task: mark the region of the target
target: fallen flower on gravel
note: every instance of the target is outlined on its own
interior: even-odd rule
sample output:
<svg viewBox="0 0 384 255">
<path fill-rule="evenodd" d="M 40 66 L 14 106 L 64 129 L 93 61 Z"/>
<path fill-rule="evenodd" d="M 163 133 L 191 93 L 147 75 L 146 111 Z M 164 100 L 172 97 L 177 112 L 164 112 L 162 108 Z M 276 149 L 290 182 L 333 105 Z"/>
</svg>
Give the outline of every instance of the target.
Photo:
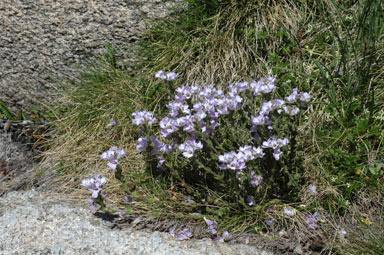
<svg viewBox="0 0 384 255">
<path fill-rule="evenodd" d="M 221 236 L 219 235 L 213 240 L 216 242 L 225 242 L 229 241 L 233 238 L 231 234 L 227 231 L 224 231 Z"/>
<path fill-rule="evenodd" d="M 216 234 L 217 232 L 217 230 L 215 228 L 217 224 L 217 223 L 218 222 L 207 219 L 204 217 L 204 219 L 208 227 L 207 232 L 211 234 Z"/>
<path fill-rule="evenodd" d="M 169 232 L 170 232 L 171 235 L 175 238 L 179 240 L 184 240 L 189 239 L 193 236 L 189 229 L 188 228 L 184 228 L 184 229 L 178 232 L 175 232 L 175 228 L 173 228 L 175 227 L 171 228 Z"/>
</svg>

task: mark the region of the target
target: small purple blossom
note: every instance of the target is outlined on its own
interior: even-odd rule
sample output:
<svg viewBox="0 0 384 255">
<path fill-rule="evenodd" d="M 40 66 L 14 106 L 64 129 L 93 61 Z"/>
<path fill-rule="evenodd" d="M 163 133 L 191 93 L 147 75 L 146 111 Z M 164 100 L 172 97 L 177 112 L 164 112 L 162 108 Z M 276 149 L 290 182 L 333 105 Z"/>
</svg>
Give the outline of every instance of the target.
<svg viewBox="0 0 384 255">
<path fill-rule="evenodd" d="M 332 71 L 336 74 L 341 75 L 339 76 L 343 75 L 343 72 L 341 67 L 338 67 L 336 68 Z"/>
<path fill-rule="evenodd" d="M 138 145 L 136 146 L 136 150 L 139 152 L 145 151 L 148 146 L 148 142 L 147 138 L 143 137 L 142 137 L 138 139 Z"/>
<path fill-rule="evenodd" d="M 292 94 L 287 97 L 286 96 L 286 101 L 289 103 L 295 103 L 297 101 L 298 97 L 298 89 L 296 88 L 294 88 Z"/>
<path fill-rule="evenodd" d="M 97 211 L 95 204 L 95 199 L 101 198 L 102 199 L 106 197 L 106 192 L 102 193 L 100 197 L 100 193 L 102 190 L 101 186 L 105 184 L 106 183 L 106 179 L 105 177 L 101 177 L 101 179 L 99 174 L 95 174 L 90 177 L 86 179 L 83 179 L 81 185 L 82 186 L 86 187 L 92 194 L 90 199 L 89 200 L 91 203 L 90 209 L 93 211 Z"/>
<path fill-rule="evenodd" d="M 119 218 L 123 219 L 125 216 L 125 210 L 121 210 L 118 212 Z"/>
<path fill-rule="evenodd" d="M 295 214 L 295 210 L 292 208 L 284 208 L 284 213 L 286 216 L 293 217 Z"/>
<path fill-rule="evenodd" d="M 132 113 L 132 115 L 134 118 L 132 121 L 133 124 L 136 125 L 142 125 L 147 123 L 150 125 L 157 123 L 157 119 L 153 117 L 152 118 L 153 113 L 148 111 L 137 111 L 134 113 Z"/>
<path fill-rule="evenodd" d="M 250 178 L 251 176 L 250 181 L 251 185 L 255 187 L 259 186 L 261 182 L 263 179 L 263 177 L 261 176 L 256 176 L 254 171 L 251 171 Z"/>
<path fill-rule="evenodd" d="M 306 221 L 308 225 L 308 228 L 312 230 L 316 229 L 318 227 L 317 225 L 317 221 L 320 220 L 320 214 L 316 211 L 313 215 L 307 214 L 306 217 Z"/>
<path fill-rule="evenodd" d="M 179 145 L 178 147 L 181 152 L 182 150 L 182 153 L 184 157 L 189 158 L 193 157 L 195 149 L 196 150 L 200 150 L 203 148 L 203 144 L 199 141 L 191 139 L 191 140 L 186 141 L 186 142 Z"/>
<path fill-rule="evenodd" d="M 278 232 L 278 235 L 281 237 L 287 234 L 287 231 L 284 229 L 282 229 L 282 230 Z"/>
<path fill-rule="evenodd" d="M 279 138 L 277 139 L 273 137 L 262 143 L 262 147 L 265 148 L 269 148 L 273 149 L 273 155 L 275 159 L 275 160 L 279 160 L 281 155 L 282 155 L 282 151 L 279 149 L 282 147 L 288 145 L 289 141 L 287 138 L 281 139 Z"/>
<path fill-rule="evenodd" d="M 98 197 L 101 190 L 101 186 L 105 184 L 106 183 L 106 179 L 105 177 L 101 177 L 101 179 L 99 174 L 95 174 L 88 178 L 82 180 L 81 186 L 83 186 L 89 189 L 92 193 L 92 198 L 96 198 Z"/>
<path fill-rule="evenodd" d="M 340 234 L 343 238 L 347 233 L 344 228 L 341 228 L 339 231 Z"/>
<path fill-rule="evenodd" d="M 169 230 L 169 231 L 172 236 L 177 239 L 181 241 L 184 240 L 190 239 L 193 235 L 192 234 L 188 228 L 185 228 L 178 232 L 176 232 L 174 227 Z"/>
<path fill-rule="evenodd" d="M 284 106 L 283 109 L 284 110 L 286 114 L 293 116 L 297 115 L 300 111 L 300 109 L 298 107 L 294 106 Z"/>
<path fill-rule="evenodd" d="M 155 78 L 159 78 L 165 80 L 171 81 L 176 80 L 179 75 L 179 74 L 172 72 L 165 73 L 165 72 L 161 70 L 159 71 L 155 74 Z"/>
<path fill-rule="evenodd" d="M 109 150 L 101 154 L 100 158 L 104 160 L 109 160 L 109 162 L 107 164 L 111 169 L 116 170 L 116 169 L 119 164 L 118 158 L 119 159 L 126 156 L 126 153 L 124 149 L 119 150 L 116 146 L 112 146 Z"/>
<path fill-rule="evenodd" d="M 111 122 L 108 124 L 109 127 L 114 126 L 117 124 L 115 120 L 113 118 L 109 121 Z"/>
<path fill-rule="evenodd" d="M 265 221 L 267 225 L 271 226 L 273 224 L 274 220 L 275 219 L 270 219 Z"/>
<path fill-rule="evenodd" d="M 131 196 L 124 196 L 124 200 L 127 202 L 129 202 L 129 203 L 133 201 L 133 197 Z"/>
<path fill-rule="evenodd" d="M 223 235 L 219 235 L 213 240 L 216 242 L 226 242 L 230 241 L 233 237 L 232 236 L 228 231 L 225 231 L 221 234 Z"/>
<path fill-rule="evenodd" d="M 208 227 L 207 232 L 208 233 L 212 234 L 216 234 L 217 232 L 216 228 L 217 224 L 217 222 L 215 221 L 204 218 L 205 221 Z"/>
<path fill-rule="evenodd" d="M 276 78 L 272 77 L 267 77 L 269 78 L 260 78 L 260 80 L 256 82 L 257 81 L 252 81 L 250 85 L 251 89 L 255 95 L 267 94 L 270 93 L 276 89 L 276 85 L 275 84 Z"/>
<path fill-rule="evenodd" d="M 305 92 L 305 93 L 299 95 L 299 100 L 302 102 L 307 103 L 309 102 L 311 97 L 309 93 Z"/>
<path fill-rule="evenodd" d="M 246 202 L 249 206 L 253 206 L 255 204 L 255 200 L 253 196 L 247 196 L 246 201 Z"/>
<path fill-rule="evenodd" d="M 317 194 L 318 193 L 316 189 L 317 189 L 316 185 L 311 184 L 311 186 L 310 184 L 308 188 L 312 193 L 313 194 Z"/>
<path fill-rule="evenodd" d="M 194 201 L 188 198 L 189 199 L 185 199 L 184 202 L 188 204 L 190 204 L 194 202 Z"/>
</svg>

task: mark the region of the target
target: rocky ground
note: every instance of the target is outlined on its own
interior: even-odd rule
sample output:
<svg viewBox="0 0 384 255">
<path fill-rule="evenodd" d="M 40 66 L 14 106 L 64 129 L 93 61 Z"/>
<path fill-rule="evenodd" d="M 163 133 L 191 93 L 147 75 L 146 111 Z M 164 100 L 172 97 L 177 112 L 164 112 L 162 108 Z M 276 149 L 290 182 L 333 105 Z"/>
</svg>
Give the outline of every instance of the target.
<svg viewBox="0 0 384 255">
<path fill-rule="evenodd" d="M 137 59 L 135 52 L 136 42 L 146 27 L 146 18 L 165 17 L 181 0 L 92 0 L 88 1 L 74 0 L 1 0 L 0 6 L 0 97 L 14 112 L 20 109 L 30 111 L 30 106 L 51 100 L 59 83 L 67 79 L 72 80 L 78 77 L 80 70 L 104 51 L 107 43 L 121 50 L 118 59 L 121 65 L 128 66 L 132 65 Z"/>
</svg>

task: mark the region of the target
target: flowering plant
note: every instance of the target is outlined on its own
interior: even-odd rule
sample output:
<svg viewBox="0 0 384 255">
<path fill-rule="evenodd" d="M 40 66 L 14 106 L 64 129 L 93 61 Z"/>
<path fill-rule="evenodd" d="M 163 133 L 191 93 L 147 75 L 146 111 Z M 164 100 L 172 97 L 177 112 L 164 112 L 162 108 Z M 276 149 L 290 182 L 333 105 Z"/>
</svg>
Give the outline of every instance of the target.
<svg viewBox="0 0 384 255">
<path fill-rule="evenodd" d="M 101 186 L 103 186 L 106 182 L 107 181 L 105 177 L 100 177 L 100 175 L 96 174 L 94 174 L 94 175 L 86 179 L 82 180 L 82 184 L 81 185 L 87 188 L 92 193 L 91 198 L 90 197 L 89 201 L 91 204 L 90 209 L 94 211 L 97 211 L 96 204 L 99 205 L 101 210 L 105 209 L 106 207 L 105 203 L 104 202 L 104 198 L 106 197 L 106 193 L 105 192 L 101 193 L 102 189 Z"/>
<path fill-rule="evenodd" d="M 277 93 L 277 80 L 273 76 L 254 81 L 233 83 L 222 89 L 209 85 L 204 87 L 194 86 L 183 86 L 175 89 L 174 100 L 167 104 L 168 114 L 159 121 L 148 111 L 138 111 L 132 114 L 133 118 L 132 124 L 143 126 L 140 132 L 141 136 L 138 140 L 137 151 L 144 153 L 152 173 L 160 175 L 170 175 L 179 180 L 194 185 L 200 185 L 216 191 L 222 191 L 227 194 L 226 199 L 235 200 L 252 205 L 259 199 L 266 196 L 276 196 L 286 194 L 290 191 L 289 184 L 292 180 L 293 171 L 285 166 L 284 154 L 288 153 L 292 156 L 295 149 L 294 135 L 295 127 L 290 120 L 300 113 L 300 107 L 304 106 L 309 103 L 310 97 L 308 93 L 300 94 L 297 88 L 293 89 L 292 93 L 283 99 L 272 99 L 272 95 Z M 155 76 L 169 81 L 176 79 L 178 75 L 173 73 L 168 77 L 164 72 L 160 71 Z"/>
</svg>

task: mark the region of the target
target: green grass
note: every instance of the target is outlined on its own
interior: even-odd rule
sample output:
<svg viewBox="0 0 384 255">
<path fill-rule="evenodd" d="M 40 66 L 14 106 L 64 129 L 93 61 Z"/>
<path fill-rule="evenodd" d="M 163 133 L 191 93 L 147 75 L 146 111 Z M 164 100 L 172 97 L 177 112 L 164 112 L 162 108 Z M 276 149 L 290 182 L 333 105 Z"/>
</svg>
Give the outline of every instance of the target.
<svg viewBox="0 0 384 255">
<path fill-rule="evenodd" d="M 79 186 L 80 181 L 92 173 L 99 173 L 108 177 L 107 191 L 110 205 L 120 209 L 124 206 L 123 195 L 133 195 L 135 203 L 128 205 L 126 210 L 131 214 L 137 213 L 150 220 L 180 219 L 196 229 L 195 236 L 204 236 L 203 217 L 218 221 L 221 231 L 227 230 L 235 234 L 246 232 L 275 234 L 283 228 L 304 233 L 309 237 L 324 236 L 320 231 L 309 231 L 305 224 L 305 213 L 320 210 L 323 216 L 322 229 L 329 240 L 342 243 L 329 249 L 340 254 L 358 254 L 369 246 L 380 255 L 383 240 L 376 236 L 380 230 L 366 225 L 367 230 L 354 233 L 353 239 L 345 238 L 348 245 L 351 241 L 355 246 L 344 245 L 336 233 L 342 221 L 329 224 L 334 214 L 347 218 L 353 214 L 354 202 L 363 194 L 382 194 L 384 171 L 382 163 L 384 156 L 383 146 L 384 62 L 384 22 L 383 3 L 378 0 L 360 0 L 353 4 L 345 1 L 255 1 L 190 1 L 190 7 L 164 20 L 156 20 L 141 42 L 141 56 L 147 60 L 140 62 L 130 73 L 115 66 L 114 49 L 109 48 L 98 64 L 91 66 L 79 84 L 68 84 L 65 94 L 54 108 L 56 119 L 51 123 L 56 127 L 46 156 L 59 162 L 65 189 L 84 198 L 88 196 L 87 191 Z M 163 179 L 147 174 L 145 160 L 135 149 L 139 129 L 131 124 L 131 114 L 137 110 L 151 110 L 160 115 L 165 113 L 165 105 L 172 97 L 165 83 L 154 79 L 154 73 L 160 69 L 182 73 L 174 86 L 186 84 L 215 84 L 222 88 L 231 82 L 254 79 L 272 74 L 278 78 L 280 86 L 276 95 L 283 95 L 295 87 L 312 94 L 312 103 L 303 116 L 296 120 L 296 147 L 292 167 L 297 168 L 296 199 L 265 200 L 253 207 L 240 206 L 223 198 L 225 194 L 211 190 L 212 197 L 196 196 L 201 199 L 190 205 L 183 201 L 189 197 L 202 193 L 208 189 L 168 177 Z M 122 184 L 113 178 L 113 174 L 99 159 L 99 155 L 113 145 L 127 149 L 127 158 L 121 162 L 126 181 Z M 297 215 L 293 218 L 284 217 L 282 210 L 287 205 L 297 208 Z M 319 193 L 312 197 L 307 188 L 309 184 L 317 184 Z M 264 221 L 272 218 L 276 220 L 273 228 L 267 226 Z M 112 128 L 107 125 L 112 117 L 119 124 Z M 383 220 L 379 216 L 373 225 Z M 372 202 L 377 201 L 378 197 L 372 196 Z M 380 203 L 376 203 L 375 208 L 380 210 Z M 197 211 L 202 215 L 192 215 Z"/>
</svg>

